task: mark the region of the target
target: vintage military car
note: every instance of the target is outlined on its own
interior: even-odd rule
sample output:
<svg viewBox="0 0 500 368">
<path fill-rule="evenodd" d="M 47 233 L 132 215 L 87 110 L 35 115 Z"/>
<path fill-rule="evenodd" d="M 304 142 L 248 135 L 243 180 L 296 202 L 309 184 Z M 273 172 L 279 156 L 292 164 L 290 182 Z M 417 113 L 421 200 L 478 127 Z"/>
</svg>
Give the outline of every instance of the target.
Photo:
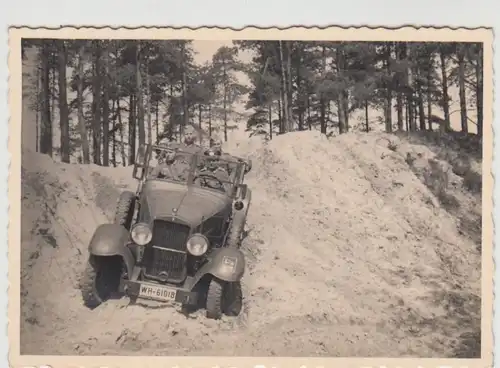
<svg viewBox="0 0 500 368">
<path fill-rule="evenodd" d="M 240 248 L 245 223 L 251 200 L 251 191 L 244 182 L 244 176 L 251 170 L 251 162 L 231 156 L 229 160 L 218 156 L 208 156 L 200 150 L 172 148 L 155 145 L 144 145 L 139 148 L 133 174 L 138 181 L 137 192 L 126 191 L 121 194 L 117 205 L 114 223 L 103 224 L 98 227 L 90 241 L 88 263 L 81 281 L 81 289 L 85 305 L 93 309 L 112 297 L 127 295 L 133 302 L 140 298 L 181 303 L 185 311 L 204 307 L 208 318 L 217 319 L 224 315 L 237 315 L 241 306 L 241 280 L 245 267 L 245 260 Z M 174 157 L 170 172 L 175 171 L 177 175 L 155 176 L 151 158 L 156 151 L 157 157 Z M 216 175 L 215 171 L 222 171 L 225 175 Z"/>
</svg>

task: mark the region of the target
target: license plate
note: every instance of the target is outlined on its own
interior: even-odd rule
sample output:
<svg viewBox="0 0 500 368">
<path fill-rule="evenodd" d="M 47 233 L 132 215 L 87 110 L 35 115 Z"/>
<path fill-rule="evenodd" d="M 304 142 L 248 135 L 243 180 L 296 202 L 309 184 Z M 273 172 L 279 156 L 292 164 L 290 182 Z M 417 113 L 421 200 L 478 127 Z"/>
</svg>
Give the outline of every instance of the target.
<svg viewBox="0 0 500 368">
<path fill-rule="evenodd" d="M 140 297 L 155 299 L 165 301 L 170 301 L 175 300 L 176 295 L 178 290 L 152 285 L 144 285 L 144 284 L 140 286 L 139 298 Z"/>
</svg>

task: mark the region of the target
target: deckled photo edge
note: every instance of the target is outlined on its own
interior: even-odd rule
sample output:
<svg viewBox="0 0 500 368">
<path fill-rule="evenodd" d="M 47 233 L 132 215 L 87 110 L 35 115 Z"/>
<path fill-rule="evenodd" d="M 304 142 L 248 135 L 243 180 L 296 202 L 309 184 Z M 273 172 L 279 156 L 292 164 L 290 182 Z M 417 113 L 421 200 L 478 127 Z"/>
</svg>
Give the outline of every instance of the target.
<svg viewBox="0 0 500 368">
<path fill-rule="evenodd" d="M 145 29 L 98 29 L 90 27 L 77 29 L 70 27 L 54 30 L 48 29 L 14 28 L 9 29 L 9 104 L 10 108 L 9 131 L 9 151 L 11 155 L 9 182 L 9 246 L 8 250 L 9 268 L 8 312 L 9 358 L 12 367 L 34 367 L 48 365 L 54 368 L 69 366 L 94 367 L 153 367 L 157 365 L 187 367 L 193 366 L 222 367 L 326 367 L 335 364 L 351 367 L 374 367 L 378 366 L 397 367 L 434 367 L 441 366 L 464 367 L 476 367 L 492 366 L 493 335 L 491 330 L 493 307 L 493 207 L 493 175 L 483 174 L 483 233 L 482 278 L 482 358 L 470 360 L 447 359 L 323 358 L 296 358 L 194 357 L 150 357 L 124 356 L 118 357 L 104 356 L 100 357 L 64 356 L 23 356 L 19 355 L 20 283 L 20 255 L 18 249 L 20 242 L 20 216 L 21 132 L 21 86 L 21 38 L 110 38 L 133 39 L 279 39 L 367 41 L 383 40 L 434 41 L 476 41 L 484 43 L 484 110 L 485 130 L 483 152 L 483 172 L 490 173 L 492 169 L 493 141 L 493 108 L 493 32 L 486 28 L 470 30 L 464 29 L 417 28 L 406 26 L 398 29 L 383 29 L 330 27 L 326 29 L 311 29 L 299 27 L 281 30 L 250 27 L 238 31 L 227 29 L 208 28 L 194 29 L 171 29 L 167 28 Z"/>
</svg>

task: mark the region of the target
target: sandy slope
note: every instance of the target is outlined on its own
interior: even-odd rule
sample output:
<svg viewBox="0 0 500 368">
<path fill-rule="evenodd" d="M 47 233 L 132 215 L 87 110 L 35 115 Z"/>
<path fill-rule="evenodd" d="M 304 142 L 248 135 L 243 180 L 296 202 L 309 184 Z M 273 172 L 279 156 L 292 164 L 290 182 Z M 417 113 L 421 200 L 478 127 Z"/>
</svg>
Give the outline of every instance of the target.
<svg viewBox="0 0 500 368">
<path fill-rule="evenodd" d="M 86 246 L 95 227 L 110 217 L 120 186 L 133 185 L 129 168 L 112 169 L 57 164 L 46 157 L 30 153 L 25 154 L 23 165 L 22 260 L 22 317 L 21 346 L 23 354 L 249 355 L 402 356 L 443 357 L 472 354 L 479 330 L 480 306 L 480 251 L 477 245 L 477 226 L 464 228 L 463 223 L 474 224 L 480 217 L 480 199 L 462 189 L 462 178 L 451 174 L 449 191 L 461 206 L 443 207 L 421 180 L 429 158 L 436 155 L 426 147 L 393 137 L 397 150 L 389 150 L 387 136 L 380 134 L 349 134 L 329 139 L 312 131 L 279 136 L 266 146 L 253 139 L 239 145 L 234 151 L 254 158 L 254 169 L 247 179 L 254 192 L 248 225 L 250 231 L 244 245 L 249 265 L 244 281 L 245 307 L 241 317 L 214 321 L 205 319 L 202 311 L 188 318 L 178 312 L 178 308 L 151 303 L 128 306 L 126 299 L 110 302 L 92 312 L 83 308 L 77 287 L 77 277 L 86 259 Z M 411 170 L 405 158 L 408 152 L 417 157 Z"/>
</svg>

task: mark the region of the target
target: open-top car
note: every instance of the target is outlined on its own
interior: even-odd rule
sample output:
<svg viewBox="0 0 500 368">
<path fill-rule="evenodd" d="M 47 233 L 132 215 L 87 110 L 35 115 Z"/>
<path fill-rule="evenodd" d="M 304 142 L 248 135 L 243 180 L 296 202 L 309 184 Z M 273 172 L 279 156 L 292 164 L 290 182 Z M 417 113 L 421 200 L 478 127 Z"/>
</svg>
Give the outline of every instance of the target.
<svg viewBox="0 0 500 368">
<path fill-rule="evenodd" d="M 218 319 L 224 314 L 234 315 L 239 313 L 242 298 L 240 281 L 244 273 L 245 259 L 240 249 L 243 231 L 251 199 L 251 191 L 244 182 L 244 176 L 251 168 L 250 162 L 231 156 L 227 158 L 205 154 L 202 150 L 189 147 L 184 149 L 153 145 L 143 145 L 139 148 L 133 174 L 139 185 L 136 192 L 122 191 L 117 205 L 114 223 L 103 224 L 98 227 L 90 241 L 88 265 L 82 278 L 82 294 L 86 305 L 90 308 L 96 307 L 114 295 L 126 295 L 132 299 L 142 298 L 180 303 L 187 309 L 204 307 L 208 318 Z M 154 152 L 158 161 L 157 165 L 152 165 Z"/>
</svg>

